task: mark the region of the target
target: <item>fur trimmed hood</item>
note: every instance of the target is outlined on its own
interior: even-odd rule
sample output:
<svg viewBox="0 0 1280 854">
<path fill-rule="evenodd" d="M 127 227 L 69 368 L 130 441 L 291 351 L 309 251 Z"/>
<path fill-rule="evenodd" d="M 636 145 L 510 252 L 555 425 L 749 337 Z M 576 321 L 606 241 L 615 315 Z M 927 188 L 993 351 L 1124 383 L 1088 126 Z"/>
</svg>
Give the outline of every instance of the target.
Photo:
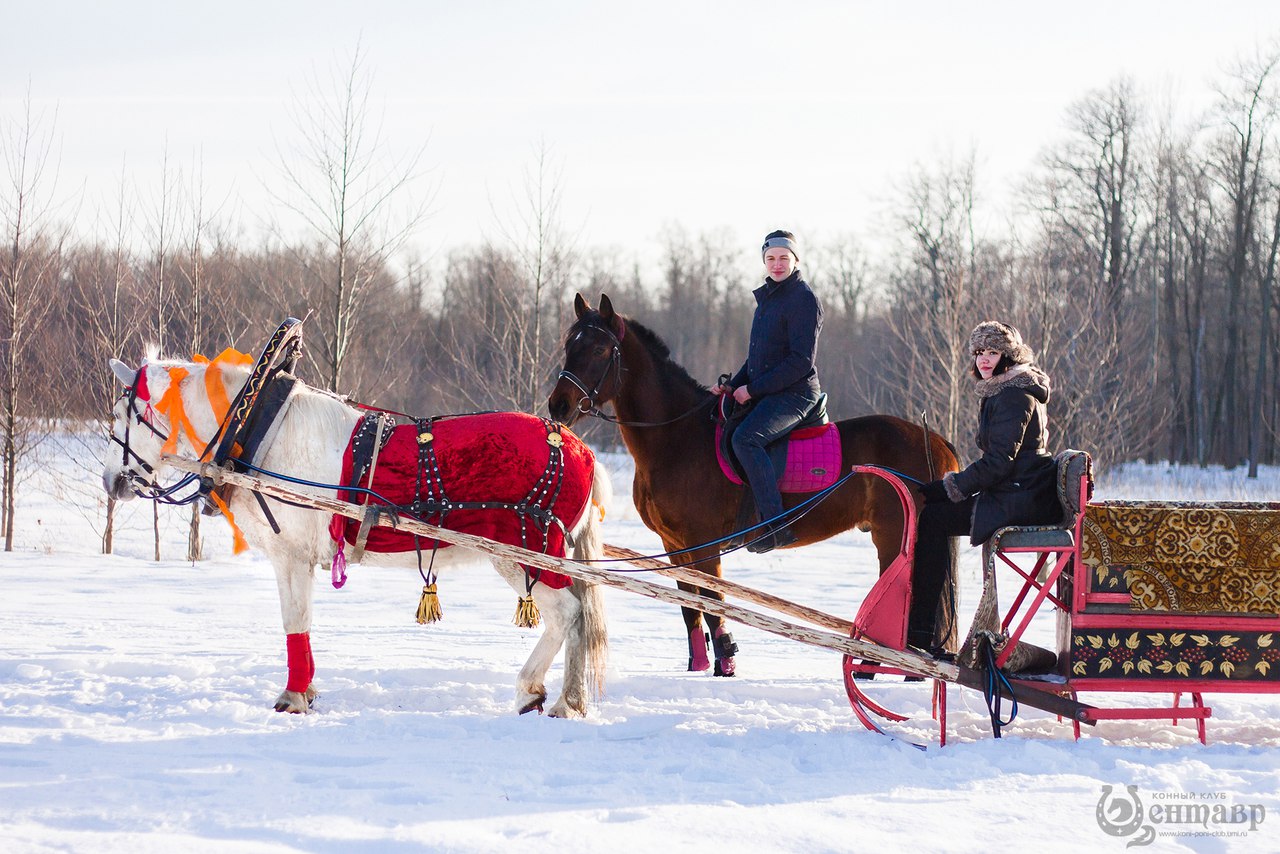
<svg viewBox="0 0 1280 854">
<path fill-rule="evenodd" d="M 1049 377 L 1039 368 L 1033 364 L 1019 364 L 1011 367 L 1003 373 L 995 375 L 988 379 L 978 379 L 975 384 L 975 392 L 979 398 L 991 397 L 1008 388 L 1023 388 L 1033 397 L 1041 403 L 1047 403 L 1050 396 L 1051 383 Z"/>
</svg>

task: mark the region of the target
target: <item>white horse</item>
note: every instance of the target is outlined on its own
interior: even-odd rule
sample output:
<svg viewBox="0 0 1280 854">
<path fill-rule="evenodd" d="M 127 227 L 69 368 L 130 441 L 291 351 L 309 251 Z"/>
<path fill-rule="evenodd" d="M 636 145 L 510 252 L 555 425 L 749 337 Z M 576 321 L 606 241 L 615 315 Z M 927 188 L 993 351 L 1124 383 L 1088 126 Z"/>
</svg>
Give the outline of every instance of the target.
<svg viewBox="0 0 1280 854">
<path fill-rule="evenodd" d="M 177 455 L 197 460 L 219 428 L 220 417 L 250 376 L 245 365 L 196 363 L 174 360 L 144 362 L 138 371 L 113 358 L 110 367 L 127 390 L 113 408 L 112 446 L 107 455 L 103 479 L 107 493 L 122 501 L 143 493 L 163 472 L 162 451 L 167 440 Z M 275 703 L 275 710 L 305 714 L 317 694 L 309 640 L 315 567 L 332 561 L 335 545 L 328 532 L 330 513 L 267 500 L 281 532 L 275 533 L 250 492 L 235 488 L 227 503 L 247 542 L 269 556 L 276 573 L 288 653 L 289 681 Z M 519 713 L 542 709 L 547 695 L 544 678 L 560 647 L 565 644 L 563 691 L 547 713 L 555 717 L 584 716 L 589 696 L 602 692 L 607 643 L 602 597 L 597 586 L 575 580 L 567 588 L 555 589 L 539 582 L 531 591 L 545 624 L 543 634 L 517 678 L 515 707 Z M 362 413 L 339 397 L 298 383 L 278 421 L 278 430 L 253 463 L 260 468 L 315 483 L 339 484 L 344 451 Z M 572 557 L 585 561 L 603 555 L 600 511 L 610 498 L 610 484 L 599 462 L 582 476 L 590 478 L 591 500 L 574 518 L 563 519 L 571 534 Z M 379 566 L 418 566 L 416 552 L 366 552 L 362 564 Z M 485 554 L 518 595 L 526 592 L 526 572 L 516 563 Z M 435 554 L 433 570 L 473 557 L 475 553 L 453 546 Z"/>
</svg>

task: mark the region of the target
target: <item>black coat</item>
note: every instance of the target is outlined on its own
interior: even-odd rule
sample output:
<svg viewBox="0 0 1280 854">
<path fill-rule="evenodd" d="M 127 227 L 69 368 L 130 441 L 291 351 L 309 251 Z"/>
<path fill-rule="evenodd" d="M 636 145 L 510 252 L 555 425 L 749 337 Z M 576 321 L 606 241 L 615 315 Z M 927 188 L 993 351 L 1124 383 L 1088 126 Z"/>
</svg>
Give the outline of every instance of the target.
<svg viewBox="0 0 1280 854">
<path fill-rule="evenodd" d="M 1010 525 L 1033 525 L 1058 523 L 1064 515 L 1056 487 L 1056 465 L 1047 447 L 1048 433 L 1046 405 L 1050 395 L 1049 378 L 1033 365 L 1014 367 L 987 380 L 979 380 L 976 389 L 981 399 L 976 443 L 983 456 L 962 471 L 945 475 L 944 482 L 948 496 L 955 503 L 976 495 L 970 533 L 973 546 L 985 542 L 997 529 Z"/>
<path fill-rule="evenodd" d="M 751 398 L 757 398 L 783 391 L 806 393 L 816 399 L 819 391 L 816 363 L 817 340 L 822 326 L 823 311 L 815 295 L 798 271 L 779 283 L 770 279 L 753 291 L 757 304 L 752 323 L 748 357 L 729 383 L 733 388 L 746 384 Z"/>
</svg>

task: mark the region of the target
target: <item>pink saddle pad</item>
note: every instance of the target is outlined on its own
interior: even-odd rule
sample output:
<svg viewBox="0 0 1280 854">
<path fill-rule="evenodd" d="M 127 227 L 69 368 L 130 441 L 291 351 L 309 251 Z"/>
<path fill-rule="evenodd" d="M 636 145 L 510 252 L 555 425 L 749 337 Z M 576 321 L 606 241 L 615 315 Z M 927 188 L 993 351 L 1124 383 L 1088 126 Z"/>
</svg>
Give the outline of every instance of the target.
<svg viewBox="0 0 1280 854">
<path fill-rule="evenodd" d="M 839 478 L 842 462 L 842 455 L 839 431 L 835 422 L 795 431 L 788 437 L 788 449 L 786 469 L 780 481 L 779 488 L 784 493 L 815 492 L 831 485 Z M 721 470 L 730 481 L 736 484 L 744 483 L 721 452 L 721 440 L 724 425 L 718 423 L 716 427 L 715 444 L 717 457 Z"/>
</svg>

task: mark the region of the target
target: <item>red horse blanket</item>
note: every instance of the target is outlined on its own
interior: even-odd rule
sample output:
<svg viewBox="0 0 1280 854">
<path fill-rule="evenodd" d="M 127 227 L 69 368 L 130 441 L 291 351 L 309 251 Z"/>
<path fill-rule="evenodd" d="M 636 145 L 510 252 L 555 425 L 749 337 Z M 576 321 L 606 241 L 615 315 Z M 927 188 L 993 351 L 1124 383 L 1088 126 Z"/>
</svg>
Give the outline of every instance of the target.
<svg viewBox="0 0 1280 854">
<path fill-rule="evenodd" d="M 337 498 L 355 503 L 387 503 L 430 524 L 561 557 L 567 553 L 563 529 L 573 529 L 589 508 L 595 461 L 591 450 L 564 426 L 523 413 L 503 412 L 429 419 L 388 429 L 390 434 L 375 463 L 373 485 L 369 484 L 366 464 L 356 486 L 372 489 L 381 499 L 343 489 Z M 376 552 L 396 552 L 447 547 L 450 543 L 375 526 L 368 531 L 366 549 Z M 353 484 L 354 449 L 358 437 L 377 423 L 369 416 L 358 424 L 344 453 L 342 484 Z M 356 543 L 360 522 L 335 515 L 329 529 L 336 542 Z M 557 589 L 572 583 L 567 575 L 527 569 L 535 579 Z"/>
<path fill-rule="evenodd" d="M 779 491 L 786 493 L 801 493 L 818 491 L 832 485 L 840 474 L 842 462 L 842 450 L 838 426 L 834 422 L 794 431 L 788 436 L 788 450 L 785 470 L 779 481 Z M 721 438 L 723 431 L 723 423 L 717 423 L 715 441 L 717 459 L 724 474 L 732 483 L 741 485 L 743 482 L 723 455 Z"/>
</svg>

